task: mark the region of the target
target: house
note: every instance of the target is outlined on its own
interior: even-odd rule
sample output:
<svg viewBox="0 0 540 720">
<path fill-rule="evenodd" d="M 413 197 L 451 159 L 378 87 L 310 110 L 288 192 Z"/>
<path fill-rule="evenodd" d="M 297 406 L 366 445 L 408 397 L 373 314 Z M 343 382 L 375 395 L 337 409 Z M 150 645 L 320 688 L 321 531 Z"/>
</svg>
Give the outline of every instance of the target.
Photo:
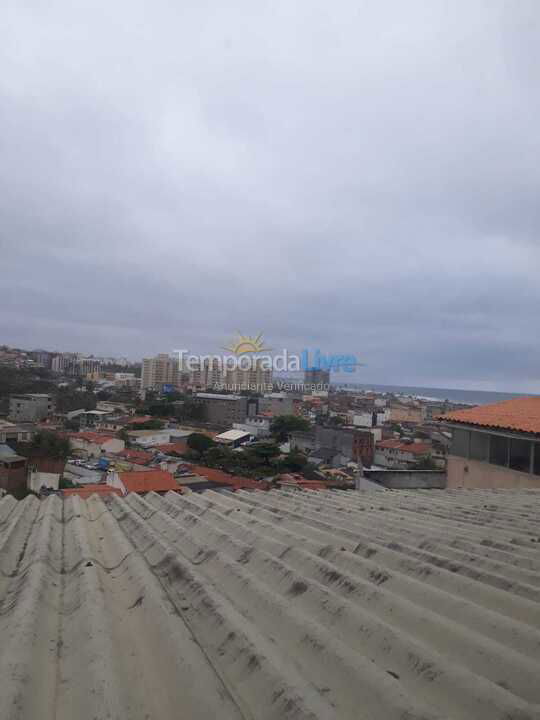
<svg viewBox="0 0 540 720">
<path fill-rule="evenodd" d="M 432 447 L 429 443 L 409 441 L 401 439 L 388 439 L 377 442 L 375 446 L 374 464 L 385 468 L 406 469 L 416 465 L 421 461 L 431 457 Z"/>
<path fill-rule="evenodd" d="M 151 492 L 155 492 L 159 494 L 163 494 L 169 491 L 176 491 L 181 492 L 181 488 L 171 473 L 163 470 L 144 470 L 146 471 L 115 472 L 107 474 L 107 483 L 111 486 L 120 490 L 123 495 L 132 492 L 140 494 L 145 494 Z"/>
<path fill-rule="evenodd" d="M 439 417 L 446 427 L 452 431 L 452 441 L 447 460 L 448 487 L 487 488 L 540 488 L 540 397 L 520 397 L 503 402 L 455 411 Z"/>
<path fill-rule="evenodd" d="M 243 431 L 257 438 L 268 437 L 270 434 L 271 416 L 259 414 L 252 417 L 247 417 L 243 423 L 233 423 L 233 429 Z"/>
<path fill-rule="evenodd" d="M 167 443 L 159 445 L 153 447 L 154 450 L 165 455 L 173 456 L 178 457 L 182 457 L 189 449 L 186 441 L 178 441 L 173 443 Z"/>
<path fill-rule="evenodd" d="M 129 430 L 127 433 L 129 440 L 143 447 L 151 447 L 187 439 L 193 432 L 179 429 L 165 428 L 164 429 L 148 430 Z"/>
<path fill-rule="evenodd" d="M 125 448 L 125 443 L 122 439 L 109 435 L 96 432 L 86 431 L 84 432 L 78 432 L 66 433 L 69 439 L 73 448 L 83 451 L 93 457 L 98 457 L 103 453 L 117 453 Z"/>
<path fill-rule="evenodd" d="M 268 483 L 256 481 L 245 477 L 232 475 L 218 469 L 195 465 L 186 465 L 186 470 L 181 473 L 177 473 L 177 480 L 185 487 L 191 487 L 192 490 L 200 491 L 208 489 L 225 490 L 235 491 L 241 489 L 258 490 L 267 490 L 269 487 Z M 207 483 L 201 483 L 200 478 L 205 478 Z M 194 478 L 194 484 L 190 480 Z"/>
<path fill-rule="evenodd" d="M 26 475 L 27 459 L 17 454 L 7 444 L 0 444 L 0 488 L 10 492 L 23 490 L 26 486 Z"/>
<path fill-rule="evenodd" d="M 232 429 L 217 435 L 216 435 L 214 439 L 216 443 L 232 448 L 236 448 L 249 441 L 252 437 L 250 433 L 242 430 Z"/>
<path fill-rule="evenodd" d="M 0 419 L 0 443 L 3 444 L 10 441 L 17 442 L 30 442 L 33 434 L 33 426 L 29 426 L 17 425 L 6 420 Z"/>
<path fill-rule="evenodd" d="M 123 461 L 143 466 L 149 465 L 155 456 L 151 453 L 140 450 L 126 448 L 115 454 L 114 458 L 117 458 Z"/>
<path fill-rule="evenodd" d="M 317 425 L 311 432 L 293 432 L 290 436 L 290 444 L 291 450 L 297 450 L 309 454 L 314 461 L 338 467 L 350 461 L 361 463 L 369 467 L 373 463 L 374 441 L 372 433 L 368 430 L 361 429 L 354 427 L 330 427 Z"/>
<path fill-rule="evenodd" d="M 92 428 L 104 425 L 111 414 L 105 411 L 80 409 L 66 413 L 67 420 L 76 423 L 80 429 Z"/>
</svg>

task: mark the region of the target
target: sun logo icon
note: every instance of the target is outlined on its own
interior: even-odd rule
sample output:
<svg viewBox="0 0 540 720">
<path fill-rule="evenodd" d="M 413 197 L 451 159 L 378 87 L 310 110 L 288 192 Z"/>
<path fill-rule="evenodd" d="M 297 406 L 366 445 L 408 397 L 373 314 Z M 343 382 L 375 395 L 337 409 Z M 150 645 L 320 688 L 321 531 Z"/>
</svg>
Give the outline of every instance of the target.
<svg viewBox="0 0 540 720">
<path fill-rule="evenodd" d="M 241 355 L 247 353 L 260 353 L 271 349 L 264 347 L 264 344 L 261 333 L 256 337 L 244 336 L 238 330 L 237 332 L 239 337 L 236 342 L 232 342 L 229 346 L 224 348 L 225 349 L 237 355 Z"/>
</svg>

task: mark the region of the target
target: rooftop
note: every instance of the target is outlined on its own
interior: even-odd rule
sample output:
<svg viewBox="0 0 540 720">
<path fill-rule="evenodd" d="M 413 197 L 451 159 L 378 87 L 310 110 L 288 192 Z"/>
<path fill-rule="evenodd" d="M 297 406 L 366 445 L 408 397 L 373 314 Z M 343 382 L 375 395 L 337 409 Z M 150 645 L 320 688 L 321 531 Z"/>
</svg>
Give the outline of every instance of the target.
<svg viewBox="0 0 540 720">
<path fill-rule="evenodd" d="M 241 430 L 231 429 L 215 436 L 215 442 L 221 442 L 234 441 L 239 440 L 243 438 L 249 438 L 251 433 Z"/>
<path fill-rule="evenodd" d="M 117 473 L 120 479 L 125 488 L 128 493 L 166 492 L 172 490 L 179 490 L 179 485 L 171 473 L 161 470 L 146 470 L 142 471 L 124 472 Z"/>
<path fill-rule="evenodd" d="M 450 412 L 438 418 L 440 420 L 470 425 L 474 425 L 536 434 L 540 434 L 540 397 L 521 397 L 498 403 Z"/>
<path fill-rule="evenodd" d="M 428 453 L 432 450 L 432 446 L 428 443 L 414 442 L 407 443 L 400 439 L 388 439 L 386 440 L 378 441 L 376 444 L 376 450 L 381 449 L 394 449 L 403 452 L 407 452 L 416 455 L 422 455 Z"/>
<path fill-rule="evenodd" d="M 219 720 L 444 720 L 537 720 L 540 697 L 540 588 L 539 527 L 540 491 L 425 491 L 343 492 L 285 490 L 262 493 L 255 492 L 114 496 L 27 498 L 19 503 L 9 496 L 0 501 L 0 524 L 5 540 L 0 557 L 0 687 L 3 707 L 16 720 L 55 720 L 103 718 Z"/>
<path fill-rule="evenodd" d="M 63 490 L 62 493 L 65 496 L 77 496 L 83 499 L 87 499 L 96 494 L 100 496 L 115 495 L 121 496 L 122 494 L 120 490 L 105 484 L 87 484 L 83 487 L 79 488 L 68 488 Z"/>
<path fill-rule="evenodd" d="M 211 399 L 217 399 L 221 400 L 236 401 L 244 398 L 238 395 L 230 394 L 205 393 L 196 393 L 195 396 L 196 398 Z"/>
</svg>

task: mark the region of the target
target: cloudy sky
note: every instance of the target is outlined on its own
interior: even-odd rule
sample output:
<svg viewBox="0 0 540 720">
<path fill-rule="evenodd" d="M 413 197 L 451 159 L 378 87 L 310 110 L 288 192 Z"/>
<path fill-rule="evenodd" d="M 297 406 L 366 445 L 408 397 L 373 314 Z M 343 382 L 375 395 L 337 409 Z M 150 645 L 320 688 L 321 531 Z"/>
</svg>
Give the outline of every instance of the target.
<svg viewBox="0 0 540 720">
<path fill-rule="evenodd" d="M 355 354 L 367 365 L 356 373 L 357 381 L 540 392 L 540 199 L 540 4 L 535 0 L 380 1 L 263 0 L 131 1 L 3 0 L 0 25 L 0 344 L 140 357 L 181 347 L 196 351 L 217 351 L 238 329 L 247 335 L 262 332 L 271 347 Z"/>
</svg>

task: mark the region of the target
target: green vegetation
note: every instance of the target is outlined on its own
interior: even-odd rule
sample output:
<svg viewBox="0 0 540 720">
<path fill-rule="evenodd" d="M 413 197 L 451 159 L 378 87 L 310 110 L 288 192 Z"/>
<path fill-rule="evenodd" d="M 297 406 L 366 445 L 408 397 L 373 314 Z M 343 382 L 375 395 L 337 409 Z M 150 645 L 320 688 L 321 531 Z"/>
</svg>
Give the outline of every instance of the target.
<svg viewBox="0 0 540 720">
<path fill-rule="evenodd" d="M 30 446 L 31 452 L 46 457 L 54 459 L 65 459 L 71 454 L 71 445 L 68 439 L 61 436 L 54 432 L 45 430 L 42 430 L 35 433 L 32 439 Z"/>
<path fill-rule="evenodd" d="M 271 440 L 264 440 L 245 447 L 241 451 L 233 450 L 229 447 L 213 444 L 203 451 L 192 449 L 188 454 L 188 459 L 196 459 L 200 464 L 218 469 L 231 474 L 257 479 L 261 479 L 285 472 L 300 472 L 307 464 L 306 456 L 296 451 L 281 456 L 279 446 Z M 190 446 L 190 441 L 194 436 L 187 441 Z"/>
<path fill-rule="evenodd" d="M 309 431 L 310 427 L 310 423 L 304 418 L 294 415 L 282 415 L 274 418 L 271 424 L 270 431 L 276 442 L 286 442 L 290 433 L 293 432 Z"/>
<path fill-rule="evenodd" d="M 14 368 L 7 366 L 2 366 L 0 373 L 0 412 L 7 413 L 9 409 L 9 397 L 11 394 L 34 393 L 46 393 L 50 394 L 56 392 L 56 386 L 52 379 L 53 377 L 49 370 L 42 368 Z"/>
<path fill-rule="evenodd" d="M 190 449 L 201 455 L 208 451 L 215 446 L 215 442 L 207 436 L 201 433 L 194 433 L 188 437 L 187 444 Z"/>
<path fill-rule="evenodd" d="M 138 423 L 131 428 L 133 430 L 159 430 L 164 428 L 165 423 L 161 420 L 156 419 L 152 419 L 142 423 Z"/>
<path fill-rule="evenodd" d="M 205 416 L 204 407 L 191 398 L 191 396 L 185 396 L 178 392 L 173 392 L 159 398 L 156 393 L 148 393 L 145 402 L 140 402 L 137 406 L 137 413 L 150 415 L 160 417 L 174 418 L 180 422 L 193 421 L 205 421 Z"/>
<path fill-rule="evenodd" d="M 414 469 L 421 470 L 436 470 L 438 469 L 436 464 L 431 457 L 424 457 L 417 462 Z"/>
</svg>

